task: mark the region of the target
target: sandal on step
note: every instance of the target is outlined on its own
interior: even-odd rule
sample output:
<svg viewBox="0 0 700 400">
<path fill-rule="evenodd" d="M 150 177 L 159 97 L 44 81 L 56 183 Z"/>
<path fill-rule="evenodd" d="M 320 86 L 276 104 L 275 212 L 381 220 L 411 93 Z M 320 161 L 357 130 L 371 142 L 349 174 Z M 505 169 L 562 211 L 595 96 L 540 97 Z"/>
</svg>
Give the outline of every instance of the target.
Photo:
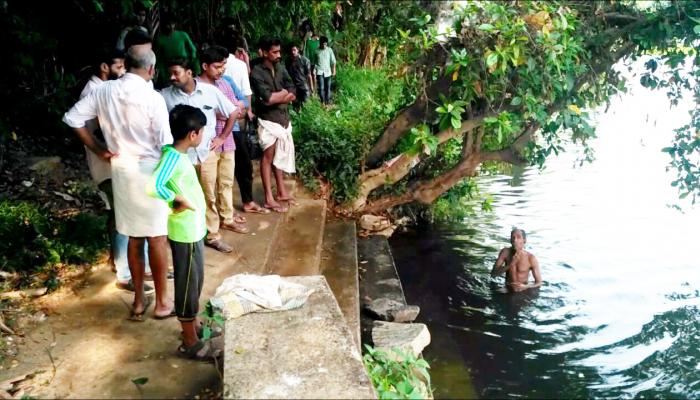
<svg viewBox="0 0 700 400">
<path fill-rule="evenodd" d="M 266 204 L 265 203 L 264 207 L 269 210 L 279 213 L 284 213 L 288 212 L 288 208 L 281 205 L 273 206 Z"/>
<path fill-rule="evenodd" d="M 204 341 L 200 340 L 194 345 L 190 347 L 186 347 L 184 344 L 178 347 L 178 351 L 181 357 L 195 360 L 212 362 L 222 354 L 223 344 L 219 339 L 215 339 Z"/>
<path fill-rule="evenodd" d="M 243 210 L 246 214 L 247 213 L 270 214 L 270 210 L 262 207 L 257 204 L 254 203 L 254 206 L 248 208 L 244 207 L 243 206 Z"/>
<path fill-rule="evenodd" d="M 286 202 L 290 205 L 288 206 L 297 206 L 299 205 L 298 201 L 294 198 L 277 198 L 276 201 Z"/>
<path fill-rule="evenodd" d="M 148 309 L 153 301 L 153 298 L 150 296 L 145 296 L 144 300 L 143 301 L 143 307 L 142 311 L 138 313 L 136 312 L 132 309 L 131 314 L 127 319 L 127 320 L 135 322 L 144 322 L 145 320 L 145 314 Z"/>
</svg>

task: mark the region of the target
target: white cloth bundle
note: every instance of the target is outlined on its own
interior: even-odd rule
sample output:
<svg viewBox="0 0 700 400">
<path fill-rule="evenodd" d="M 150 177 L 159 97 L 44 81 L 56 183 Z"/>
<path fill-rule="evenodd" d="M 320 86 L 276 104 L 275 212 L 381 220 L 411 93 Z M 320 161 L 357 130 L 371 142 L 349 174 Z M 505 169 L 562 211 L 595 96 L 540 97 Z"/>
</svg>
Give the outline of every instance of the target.
<svg viewBox="0 0 700 400">
<path fill-rule="evenodd" d="M 224 280 L 211 300 L 212 305 L 221 311 L 226 319 L 232 319 L 251 312 L 269 312 L 289 310 L 300 307 L 306 302 L 314 290 L 298 284 L 285 281 L 278 275 L 267 275 L 263 276 L 246 274 L 236 274 Z"/>
</svg>

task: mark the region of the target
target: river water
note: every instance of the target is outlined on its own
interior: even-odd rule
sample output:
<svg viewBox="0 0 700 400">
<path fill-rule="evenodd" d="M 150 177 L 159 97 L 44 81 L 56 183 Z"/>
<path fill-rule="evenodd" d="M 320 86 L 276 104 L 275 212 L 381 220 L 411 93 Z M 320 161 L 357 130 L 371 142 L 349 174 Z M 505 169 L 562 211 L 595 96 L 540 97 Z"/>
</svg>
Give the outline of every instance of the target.
<svg viewBox="0 0 700 400">
<path fill-rule="evenodd" d="M 672 129 L 688 121 L 687 104 L 671 111 L 663 94 L 636 89 L 630 94 L 614 100 L 607 112 L 600 111 L 597 120 L 599 138 L 591 142 L 597 158 L 593 163 L 578 166 L 575 147 L 550 160 L 546 169 L 528 168 L 514 169 L 511 174 L 480 178 L 480 188 L 494 196 L 494 211 L 457 223 L 398 234 L 390 240 L 408 302 L 422 307 L 419 321 L 428 324 L 433 341 L 423 354 L 431 365 L 436 397 L 477 397 L 490 398 L 519 397 L 556 398 L 613 397 L 667 397 L 700 398 L 700 257 L 697 252 L 700 211 L 686 205 L 684 214 L 667 206 L 678 202 L 676 189 L 669 186 L 674 174 L 665 170 L 669 157 L 660 151 L 673 137 Z M 545 283 L 542 288 L 515 295 L 503 292 L 503 278 L 493 279 L 488 275 L 500 248 L 508 245 L 509 232 L 514 225 L 527 231 L 527 249 L 538 257 Z"/>
</svg>

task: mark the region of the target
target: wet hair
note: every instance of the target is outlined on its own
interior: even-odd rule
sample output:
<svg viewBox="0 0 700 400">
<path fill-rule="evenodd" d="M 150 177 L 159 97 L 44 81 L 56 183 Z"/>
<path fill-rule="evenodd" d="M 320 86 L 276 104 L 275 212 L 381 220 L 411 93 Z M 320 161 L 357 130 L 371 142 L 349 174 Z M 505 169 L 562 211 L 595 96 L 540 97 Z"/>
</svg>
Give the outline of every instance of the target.
<svg viewBox="0 0 700 400">
<path fill-rule="evenodd" d="M 125 58 L 125 52 L 120 50 L 114 49 L 108 50 L 103 50 L 95 60 L 92 66 L 92 70 L 95 75 L 99 74 L 101 65 L 104 63 L 110 66 L 115 63 L 115 60 Z"/>
<path fill-rule="evenodd" d="M 127 50 L 125 60 L 125 65 L 127 69 L 148 69 L 152 67 L 156 64 L 156 55 L 152 50 L 132 47 Z"/>
<path fill-rule="evenodd" d="M 169 123 L 174 141 L 179 141 L 185 139 L 189 133 L 193 131 L 197 132 L 206 125 L 207 120 L 205 114 L 198 108 L 189 105 L 179 104 L 172 109 L 169 114 Z"/>
<path fill-rule="evenodd" d="M 319 40 L 319 44 L 328 44 L 329 42 L 328 38 L 325 36 L 321 36 Z"/>
<path fill-rule="evenodd" d="M 193 70 L 192 65 L 190 61 L 188 59 L 184 58 L 174 58 L 167 61 L 166 66 L 168 68 L 175 66 L 179 66 L 186 70 Z"/>
<path fill-rule="evenodd" d="M 204 64 L 204 63 L 209 64 L 225 61 L 228 57 L 229 53 L 226 48 L 216 45 L 212 45 L 201 51 L 199 58 L 201 63 Z"/>
<path fill-rule="evenodd" d="M 520 231 L 523 237 L 524 241 L 528 240 L 527 239 L 527 235 L 526 232 L 522 229 L 517 227 L 513 227 L 511 231 L 511 237 L 512 239 L 513 235 L 516 231 Z"/>
<path fill-rule="evenodd" d="M 126 50 L 133 46 L 137 45 L 141 45 L 145 44 L 152 43 L 152 39 L 150 35 L 141 29 L 135 28 L 129 31 L 125 37 L 124 42 L 124 46 Z"/>
<path fill-rule="evenodd" d="M 276 38 L 271 38 L 273 39 L 266 40 L 263 42 L 261 42 L 261 44 L 259 48 L 264 51 L 270 51 L 272 47 L 277 46 L 281 46 L 281 42 L 280 39 Z"/>
</svg>

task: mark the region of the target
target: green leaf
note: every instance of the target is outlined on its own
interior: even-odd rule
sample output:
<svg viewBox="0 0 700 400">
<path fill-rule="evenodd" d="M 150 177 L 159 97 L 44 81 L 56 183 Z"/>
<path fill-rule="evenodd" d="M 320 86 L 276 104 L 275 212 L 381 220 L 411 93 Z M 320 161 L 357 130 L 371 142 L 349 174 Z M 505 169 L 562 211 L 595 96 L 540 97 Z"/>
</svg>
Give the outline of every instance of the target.
<svg viewBox="0 0 700 400">
<path fill-rule="evenodd" d="M 150 379 L 146 377 L 142 377 L 140 378 L 133 379 L 130 381 L 136 385 L 142 385 L 146 384 L 149 380 Z"/>
<path fill-rule="evenodd" d="M 694 26 L 693 30 L 695 34 L 699 34 L 700 36 L 700 25 L 695 25 L 697 26 Z"/>
<path fill-rule="evenodd" d="M 521 104 L 522 102 L 522 98 L 517 96 L 515 98 L 514 96 L 511 102 L 511 106 L 517 106 Z"/>
<path fill-rule="evenodd" d="M 211 338 L 211 336 L 212 330 L 210 326 L 206 325 L 202 327 L 202 338 L 203 340 L 207 340 Z"/>
<path fill-rule="evenodd" d="M 462 122 L 461 124 L 461 119 L 455 118 L 451 118 L 451 123 L 452 127 L 456 130 L 461 128 Z"/>
<path fill-rule="evenodd" d="M 498 62 L 498 55 L 495 53 L 490 53 L 487 58 L 486 61 L 486 65 L 487 67 L 491 67 L 492 66 Z"/>
<path fill-rule="evenodd" d="M 492 31 L 496 28 L 491 24 L 486 23 L 479 25 L 478 29 L 480 30 L 487 31 Z"/>
</svg>

